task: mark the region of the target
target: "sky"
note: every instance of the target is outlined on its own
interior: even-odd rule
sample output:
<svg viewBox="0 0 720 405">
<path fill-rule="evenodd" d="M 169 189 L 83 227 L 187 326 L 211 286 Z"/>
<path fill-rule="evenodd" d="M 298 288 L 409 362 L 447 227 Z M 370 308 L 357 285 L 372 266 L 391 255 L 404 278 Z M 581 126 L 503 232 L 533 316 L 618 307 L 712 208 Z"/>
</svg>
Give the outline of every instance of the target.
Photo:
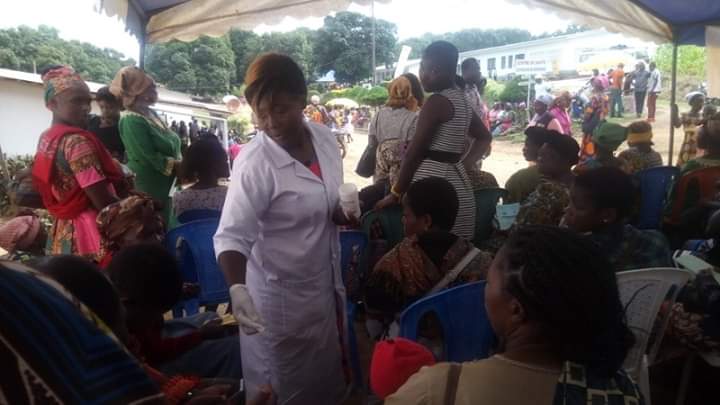
<svg viewBox="0 0 720 405">
<path fill-rule="evenodd" d="M 397 24 L 399 40 L 419 36 L 426 32 L 441 33 L 456 31 L 469 28 L 491 29 L 502 28 L 521 28 L 536 34 L 564 29 L 571 22 L 537 10 L 532 10 L 500 0 L 487 1 L 469 0 L 394 0 L 388 4 L 376 3 L 375 16 Z M 117 19 L 94 12 L 95 0 L 0 0 L 4 4 L 0 19 L 0 29 L 25 25 L 33 27 L 48 25 L 58 29 L 63 39 L 86 41 L 102 48 L 109 47 L 137 60 L 139 47 L 136 39 L 124 31 L 124 25 Z M 312 18 L 301 20 L 287 18 L 279 25 L 258 27 L 255 32 L 288 31 L 301 27 L 317 29 L 322 26 L 322 18 Z M 349 10 L 370 15 L 370 8 L 352 4 Z M 431 4 L 443 6 L 429 9 Z"/>
</svg>

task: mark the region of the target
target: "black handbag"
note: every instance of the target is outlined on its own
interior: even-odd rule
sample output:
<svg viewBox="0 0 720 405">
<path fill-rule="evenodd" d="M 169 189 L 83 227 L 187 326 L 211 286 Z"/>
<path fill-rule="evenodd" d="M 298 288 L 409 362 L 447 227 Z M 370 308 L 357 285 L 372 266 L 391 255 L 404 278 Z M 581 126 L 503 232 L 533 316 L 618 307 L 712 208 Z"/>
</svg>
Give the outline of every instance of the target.
<svg viewBox="0 0 720 405">
<path fill-rule="evenodd" d="M 374 175 L 376 164 L 377 145 L 368 144 L 363 153 L 357 165 L 356 169 L 356 173 L 364 178 L 368 178 Z"/>
<path fill-rule="evenodd" d="M 376 166 L 377 158 L 377 152 L 378 144 L 371 142 L 369 137 L 368 144 L 360 158 L 357 165 L 355 172 L 360 176 L 366 178 L 372 177 L 374 175 Z M 374 119 L 374 122 L 370 124 L 372 126 L 374 123 L 377 127 L 377 118 L 380 113 L 379 110 Z"/>
</svg>

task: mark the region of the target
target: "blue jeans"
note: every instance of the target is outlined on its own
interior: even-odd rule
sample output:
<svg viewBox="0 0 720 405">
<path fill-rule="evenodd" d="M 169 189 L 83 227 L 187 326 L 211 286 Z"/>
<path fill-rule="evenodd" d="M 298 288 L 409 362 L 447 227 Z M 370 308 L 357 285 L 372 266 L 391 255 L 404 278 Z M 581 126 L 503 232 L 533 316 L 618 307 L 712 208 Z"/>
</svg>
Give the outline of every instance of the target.
<svg viewBox="0 0 720 405">
<path fill-rule="evenodd" d="M 610 117 L 622 117 L 624 112 L 624 108 L 622 98 L 622 90 L 617 88 L 610 88 Z"/>
</svg>

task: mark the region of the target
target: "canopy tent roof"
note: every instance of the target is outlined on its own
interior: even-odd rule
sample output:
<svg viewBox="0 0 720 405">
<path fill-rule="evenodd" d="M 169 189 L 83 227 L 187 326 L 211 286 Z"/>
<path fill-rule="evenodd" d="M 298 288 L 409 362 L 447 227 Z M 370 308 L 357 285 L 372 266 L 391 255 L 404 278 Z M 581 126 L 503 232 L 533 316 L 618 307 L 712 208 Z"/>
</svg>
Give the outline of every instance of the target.
<svg viewBox="0 0 720 405">
<path fill-rule="evenodd" d="M 705 46 L 706 26 L 720 26 L 720 0 L 616 0 L 608 1 L 586 0 L 509 0 L 512 2 L 557 13 L 559 16 L 592 26 L 605 28 L 609 31 L 620 32 L 659 43 L 672 42 Z"/>
<path fill-rule="evenodd" d="M 96 9 L 110 16 L 116 16 L 124 21 L 128 31 L 145 43 L 164 42 L 174 39 L 190 41 L 202 35 L 217 36 L 222 35 L 232 28 L 251 30 L 261 24 L 278 24 L 287 16 L 296 18 L 323 17 L 332 12 L 348 9 L 350 3 L 369 4 L 372 0 L 97 0 Z M 387 2 L 390 0 L 375 0 L 379 2 Z"/>
</svg>

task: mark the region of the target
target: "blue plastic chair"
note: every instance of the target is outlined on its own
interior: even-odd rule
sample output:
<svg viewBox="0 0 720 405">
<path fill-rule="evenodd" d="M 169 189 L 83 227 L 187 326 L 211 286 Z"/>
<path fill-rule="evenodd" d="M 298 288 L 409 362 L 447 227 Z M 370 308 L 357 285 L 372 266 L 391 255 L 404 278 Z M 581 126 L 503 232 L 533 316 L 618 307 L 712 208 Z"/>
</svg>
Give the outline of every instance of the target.
<svg viewBox="0 0 720 405">
<path fill-rule="evenodd" d="M 420 300 L 409 306 L 400 316 L 400 336 L 417 342 L 419 321 L 427 314 L 435 313 L 442 327 L 445 358 L 440 360 L 454 362 L 461 362 L 487 358 L 495 342 L 495 336 L 487 316 L 484 303 L 485 281 L 462 285 L 446 290 Z"/>
<path fill-rule="evenodd" d="M 647 169 L 636 173 L 636 177 L 639 181 L 641 193 L 641 201 L 640 210 L 637 218 L 634 224 L 638 229 L 660 229 L 662 221 L 663 214 L 667 199 L 669 190 L 680 171 L 677 167 L 665 166 Z"/>
<path fill-rule="evenodd" d="M 346 285 L 351 282 L 350 277 L 354 279 L 352 282 L 358 282 L 360 288 L 365 278 L 366 269 L 366 263 L 365 256 L 368 243 L 368 237 L 363 231 L 340 231 L 341 258 L 341 266 L 343 279 Z M 350 359 L 354 377 L 354 384 L 360 391 L 365 391 L 365 386 L 358 353 L 357 340 L 354 328 L 354 319 L 358 305 L 357 301 L 353 300 L 349 296 L 346 302 L 346 306 L 348 325 L 348 340 L 350 347 Z M 349 274 L 354 265 L 356 274 L 352 275 Z"/>
<path fill-rule="evenodd" d="M 205 209 L 194 209 L 182 212 L 177 218 L 178 222 L 182 224 L 198 220 L 207 219 L 219 219 L 221 215 L 221 212 L 217 210 Z"/>
<path fill-rule="evenodd" d="M 195 298 L 181 302 L 173 311 L 174 317 L 181 317 L 184 309 L 186 315 L 192 315 L 198 313 L 199 306 L 217 304 L 229 302 L 229 292 L 224 276 L 220 270 L 216 261 L 213 243 L 213 237 L 218 227 L 219 219 L 203 219 L 181 225 L 168 233 L 165 240 L 166 249 L 175 255 L 178 260 L 184 282 L 193 283 L 198 283 L 200 287 L 199 295 Z"/>
<path fill-rule="evenodd" d="M 487 188 L 481 189 L 474 192 L 476 207 L 476 213 L 475 230 L 474 243 L 477 245 L 491 236 L 493 228 L 493 222 L 496 212 L 496 208 L 498 203 L 501 198 L 505 198 L 507 194 L 507 190 L 500 188 Z"/>
</svg>

